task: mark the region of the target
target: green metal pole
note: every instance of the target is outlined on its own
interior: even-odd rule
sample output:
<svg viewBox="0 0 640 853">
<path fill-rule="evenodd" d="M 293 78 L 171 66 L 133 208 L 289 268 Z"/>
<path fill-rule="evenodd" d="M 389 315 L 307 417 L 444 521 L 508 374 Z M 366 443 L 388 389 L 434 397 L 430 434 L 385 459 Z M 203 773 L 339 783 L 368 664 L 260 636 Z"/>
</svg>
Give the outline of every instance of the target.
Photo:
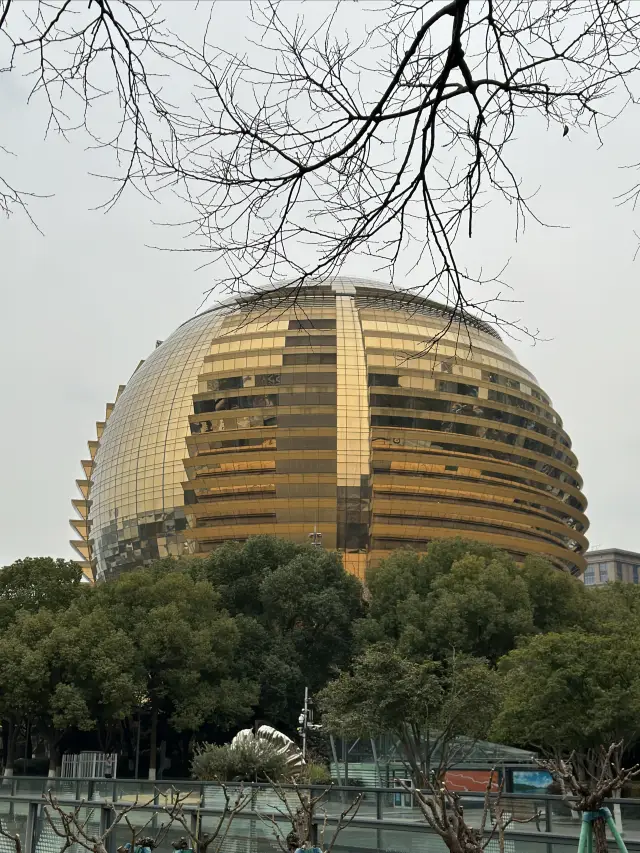
<svg viewBox="0 0 640 853">
<path fill-rule="evenodd" d="M 587 821 L 583 820 L 579 840 L 578 853 L 585 853 L 585 849 L 587 846 L 587 840 L 591 834 L 591 824 Z"/>
<path fill-rule="evenodd" d="M 589 821 L 587 836 L 586 853 L 593 853 L 593 829 L 591 824 Z"/>
<path fill-rule="evenodd" d="M 627 853 L 627 849 L 623 839 L 619 832 L 611 813 L 608 808 L 603 808 L 602 811 L 606 819 L 607 824 L 617 844 L 620 853 Z"/>
</svg>

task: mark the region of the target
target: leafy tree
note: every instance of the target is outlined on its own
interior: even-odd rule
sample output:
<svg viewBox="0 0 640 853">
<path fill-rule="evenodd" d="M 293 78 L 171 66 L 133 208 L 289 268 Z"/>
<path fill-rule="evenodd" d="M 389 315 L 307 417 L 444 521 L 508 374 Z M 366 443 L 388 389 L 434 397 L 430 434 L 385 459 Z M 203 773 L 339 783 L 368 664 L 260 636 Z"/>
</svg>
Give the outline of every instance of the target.
<svg viewBox="0 0 640 853">
<path fill-rule="evenodd" d="M 515 646 L 517 637 L 532 633 L 534 629 L 531 604 L 526 584 L 513 560 L 503 552 L 496 552 L 491 558 L 469 554 L 456 561 L 448 573 L 437 576 L 432 583 L 430 594 L 426 600 L 429 611 L 424 631 L 430 652 L 437 654 L 453 648 L 494 661 Z"/>
<path fill-rule="evenodd" d="M 424 660 L 419 662 L 405 657 L 389 644 L 379 643 L 368 647 L 355 662 L 350 672 L 343 672 L 323 690 L 319 697 L 323 713 L 323 724 L 336 734 L 355 736 L 393 734 L 402 748 L 403 756 L 418 786 L 430 779 L 433 771 L 438 776 L 469 747 L 470 742 L 486 736 L 495 712 L 499 706 L 499 676 L 485 661 L 454 654 L 445 661 Z"/>
<path fill-rule="evenodd" d="M 126 634 L 116 628 L 103 613 L 93 612 L 82 614 L 72 609 L 55 613 L 42 609 L 35 613 L 26 612 L 17 616 L 11 627 L 0 634 L 0 706 L 3 719 L 9 720 L 9 733 L 5 755 L 5 774 L 12 774 L 16 733 L 22 721 L 29 719 L 33 730 L 47 743 L 50 761 L 50 774 L 54 773 L 58 763 L 58 746 L 63 735 L 70 728 L 88 731 L 96 728 L 99 718 L 120 719 L 129 712 L 135 700 L 136 686 L 133 673 L 134 649 Z"/>
<path fill-rule="evenodd" d="M 308 686 L 313 693 L 323 687 L 338 668 L 349 664 L 353 651 L 353 625 L 364 613 L 361 583 L 345 571 L 338 555 L 324 550 L 296 544 L 276 537 L 260 536 L 249 539 L 245 544 L 229 543 L 216 550 L 204 562 L 203 571 L 220 595 L 222 603 L 236 619 L 241 635 L 239 656 L 244 677 L 259 680 L 261 686 L 257 714 L 276 724 L 291 728 L 297 716 L 304 687 Z"/>
<path fill-rule="evenodd" d="M 0 572 L 0 630 L 4 629 L 15 617 L 17 613 L 25 611 L 36 612 L 43 607 L 52 612 L 68 607 L 81 588 L 82 571 L 77 564 L 66 560 L 47 557 L 34 558 L 27 557 L 2 568 Z"/>
<path fill-rule="evenodd" d="M 532 611 L 533 624 L 537 632 L 561 631 L 573 627 L 585 627 L 589 621 L 591 609 L 588 599 L 588 588 L 581 583 L 577 583 L 574 577 L 567 573 L 554 569 L 547 560 L 539 557 L 527 556 L 520 572 L 526 584 Z"/>
<path fill-rule="evenodd" d="M 554 569 L 546 560 L 528 557 L 520 568 L 508 553 L 482 543 L 457 538 L 432 542 L 424 555 L 406 550 L 396 552 L 369 572 L 368 581 L 371 598 L 368 618 L 359 623 L 357 631 L 361 644 L 386 640 L 396 644 L 403 654 L 420 659 L 425 656 L 446 657 L 453 648 L 468 654 L 486 658 L 493 663 L 515 646 L 518 638 L 556 627 L 583 623 L 586 609 L 584 588 L 568 575 Z"/>
<path fill-rule="evenodd" d="M 636 585 L 616 582 L 598 586 L 586 587 L 584 595 L 585 612 L 584 623 L 590 631 L 601 633 L 614 633 L 625 629 L 632 633 L 640 631 L 640 587 Z"/>
<path fill-rule="evenodd" d="M 81 583 L 82 573 L 78 566 L 73 562 L 45 557 L 36 558 L 27 557 L 2 568 L 0 572 L 0 632 L 8 629 L 18 614 L 26 612 L 37 612 L 42 608 L 54 611 L 66 608 L 82 591 Z M 12 772 L 14 754 L 20 726 L 24 722 L 26 734 L 26 722 L 13 712 L 9 717 L 2 718 L 2 741 L 6 772 Z"/>
<path fill-rule="evenodd" d="M 531 747 L 558 760 L 566 759 L 573 752 L 577 771 L 582 779 L 594 778 L 601 774 L 602 746 L 622 742 L 628 747 L 636 743 L 640 735 L 640 643 L 637 633 L 622 631 L 606 634 L 573 630 L 530 637 L 520 648 L 513 650 L 499 662 L 503 701 L 492 729 L 493 736 L 498 740 Z"/>
<path fill-rule="evenodd" d="M 420 659 L 425 656 L 446 657 L 453 648 L 468 654 L 486 658 L 494 664 L 514 647 L 518 638 L 550 630 L 584 626 L 589 619 L 590 609 L 584 587 L 567 574 L 558 571 L 544 559 L 528 556 L 521 567 L 504 551 L 482 543 L 457 538 L 433 541 L 424 555 L 407 550 L 397 551 L 369 572 L 368 581 L 371 598 L 368 617 L 357 625 L 358 638 L 362 644 L 386 640 L 397 644 L 402 653 Z"/>
<path fill-rule="evenodd" d="M 207 721 L 224 729 L 248 717 L 257 698 L 257 687 L 246 678 L 238 678 L 232 663 L 239 647 L 239 631 L 234 621 L 221 606 L 220 597 L 208 582 L 170 561 L 161 561 L 152 566 L 123 575 L 117 581 L 97 587 L 96 594 L 112 623 L 128 635 L 135 649 L 135 666 L 143 700 L 149 710 L 151 720 L 149 778 L 155 778 L 159 719 L 165 719 L 177 731 L 196 731 Z"/>
</svg>

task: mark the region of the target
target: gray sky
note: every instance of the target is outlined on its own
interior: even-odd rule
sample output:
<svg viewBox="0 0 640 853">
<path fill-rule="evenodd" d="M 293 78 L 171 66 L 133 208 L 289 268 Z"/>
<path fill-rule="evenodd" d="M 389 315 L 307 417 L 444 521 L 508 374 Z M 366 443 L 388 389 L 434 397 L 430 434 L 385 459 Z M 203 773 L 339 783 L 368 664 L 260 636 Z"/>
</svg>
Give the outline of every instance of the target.
<svg viewBox="0 0 640 853">
<path fill-rule="evenodd" d="M 0 223 L 2 330 L 0 337 L 0 565 L 28 555 L 71 556 L 69 520 L 80 464 L 106 404 L 156 343 L 197 310 L 204 290 L 214 283 L 212 270 L 195 271 L 202 259 L 192 253 L 172 254 L 146 247 L 179 245 L 178 234 L 152 224 L 180 218 L 185 210 L 167 197 L 160 206 L 129 192 L 108 215 L 89 209 L 105 199 L 109 187 L 87 173 L 109 161 L 85 150 L 88 141 L 77 135 L 69 144 L 58 138 L 43 139 L 46 117 L 38 102 L 26 107 L 27 84 L 16 76 L 2 76 L 0 111 L 12 121 L 2 123 L 0 142 L 20 156 L 0 155 L 0 171 L 21 186 L 54 197 L 33 201 L 33 211 L 44 237 L 20 214 Z M 619 169 L 637 159 L 635 115 L 629 112 L 605 134 L 605 146 L 572 132 L 566 140 L 534 119 L 520 125 L 514 160 L 530 192 L 538 190 L 533 206 L 545 221 L 567 227 L 551 229 L 529 222 L 525 235 L 514 243 L 512 213 L 495 205 L 483 219 L 468 250 L 468 257 L 495 271 L 511 257 L 506 277 L 521 305 L 505 307 L 505 313 L 539 329 L 544 340 L 533 346 L 524 340 L 511 343 L 523 364 L 533 371 L 561 415 L 578 457 L 589 504 L 590 544 L 640 550 L 640 535 L 634 524 L 640 454 L 635 429 L 640 298 L 633 287 L 640 274 L 640 258 L 634 263 L 638 214 L 615 205 L 614 197 L 634 179 L 634 173 Z M 243 2 L 227 2 L 219 35 L 228 44 L 241 45 L 246 9 Z M 345 274 L 371 275 L 359 260 L 344 269 Z"/>
</svg>

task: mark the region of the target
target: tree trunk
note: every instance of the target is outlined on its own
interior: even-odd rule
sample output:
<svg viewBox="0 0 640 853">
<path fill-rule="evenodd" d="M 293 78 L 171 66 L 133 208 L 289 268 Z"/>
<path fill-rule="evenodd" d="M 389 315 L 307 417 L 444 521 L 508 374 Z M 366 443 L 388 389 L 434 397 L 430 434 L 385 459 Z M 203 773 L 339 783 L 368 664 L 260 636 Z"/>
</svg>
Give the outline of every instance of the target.
<svg viewBox="0 0 640 853">
<path fill-rule="evenodd" d="M 17 728 L 11 720 L 6 722 L 7 730 L 3 745 L 5 750 L 4 757 L 5 766 L 4 769 L 4 776 L 7 778 L 12 777 L 14 772 L 15 748 L 17 737 Z"/>
<path fill-rule="evenodd" d="M 150 743 L 149 768 L 148 779 L 152 781 L 156 781 L 157 759 L 157 741 L 158 713 L 157 708 L 153 707 L 151 714 Z"/>
<path fill-rule="evenodd" d="M 592 822 L 593 833 L 595 844 L 595 853 L 608 853 L 608 847 L 606 835 L 606 824 L 604 818 L 598 818 Z"/>
<path fill-rule="evenodd" d="M 57 742 L 53 737 L 49 743 L 49 761 L 48 778 L 55 778 L 57 774 L 59 759 L 57 746 Z"/>
</svg>

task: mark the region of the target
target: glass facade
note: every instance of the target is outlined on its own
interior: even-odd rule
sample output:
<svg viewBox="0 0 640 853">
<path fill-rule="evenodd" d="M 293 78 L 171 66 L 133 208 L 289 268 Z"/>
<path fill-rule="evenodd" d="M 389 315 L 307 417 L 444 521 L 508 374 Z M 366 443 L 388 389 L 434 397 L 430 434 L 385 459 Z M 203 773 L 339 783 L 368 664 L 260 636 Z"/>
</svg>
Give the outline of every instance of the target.
<svg viewBox="0 0 640 853">
<path fill-rule="evenodd" d="M 72 522 L 80 538 L 74 541 L 86 570 L 102 580 L 161 556 L 206 553 L 222 542 L 262 533 L 276 534 L 302 542 L 320 532 L 323 547 L 340 550 L 349 570 L 363 578 L 367 564 L 404 545 L 423 550 L 431 538 L 461 535 L 499 545 L 521 559 L 528 554 L 543 554 L 558 567 L 578 574 L 585 568 L 586 503 L 571 443 L 546 394 L 491 327 L 474 317 L 455 315 L 446 307 L 363 280 L 345 278 L 236 298 L 183 324 L 141 364 L 98 426 L 74 506 L 80 518 Z"/>
</svg>

